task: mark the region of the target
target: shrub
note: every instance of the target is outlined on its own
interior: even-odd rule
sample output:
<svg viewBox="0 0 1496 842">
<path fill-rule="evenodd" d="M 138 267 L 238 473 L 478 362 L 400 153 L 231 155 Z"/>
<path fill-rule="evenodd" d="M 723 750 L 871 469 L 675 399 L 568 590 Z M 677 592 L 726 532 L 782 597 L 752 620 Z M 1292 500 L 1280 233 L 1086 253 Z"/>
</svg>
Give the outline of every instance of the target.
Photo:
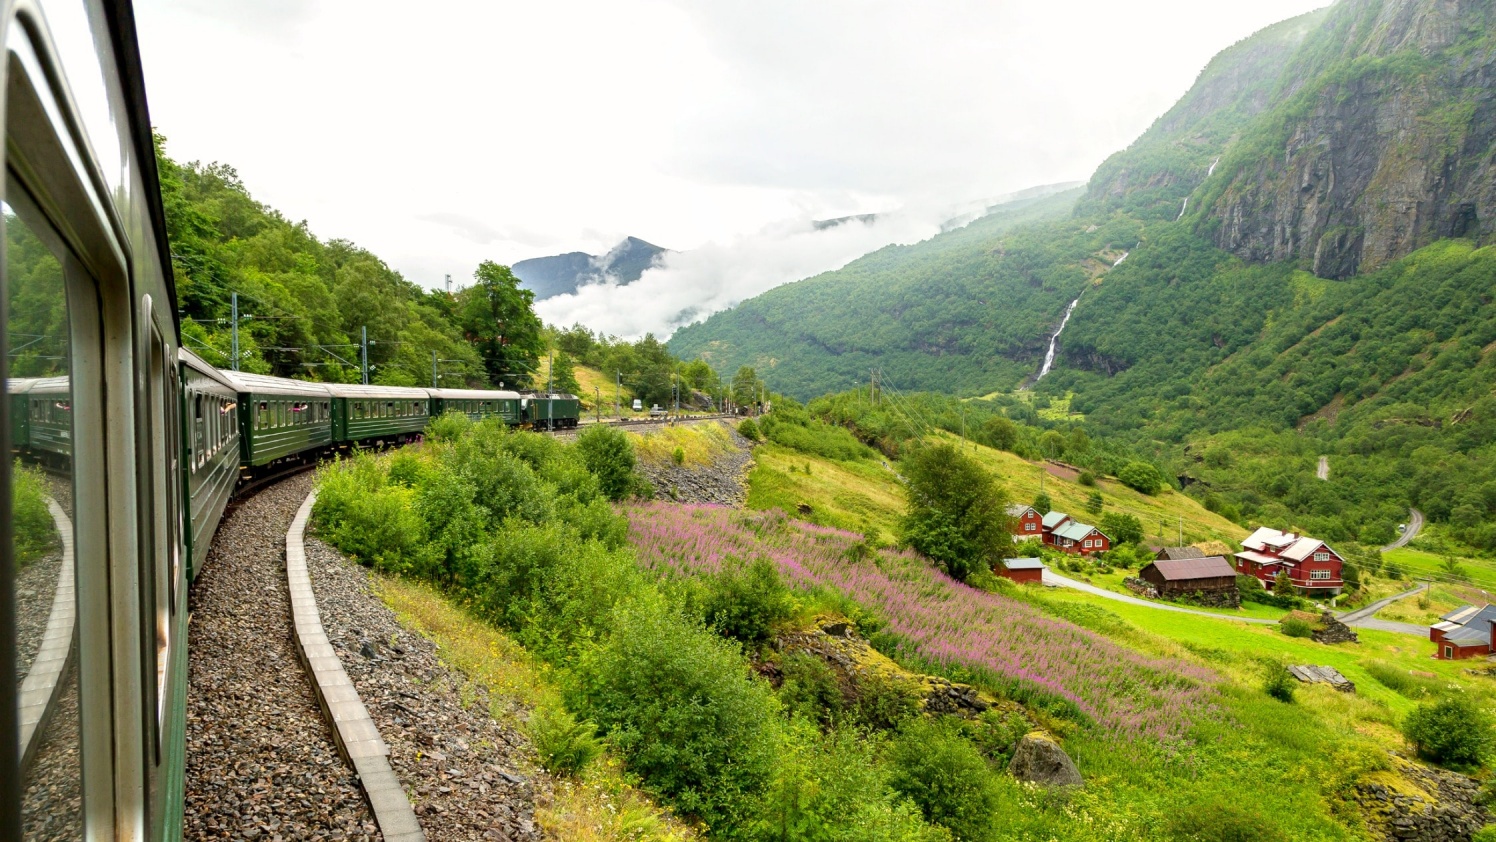
<svg viewBox="0 0 1496 842">
<path fill-rule="evenodd" d="M 1082 486 L 1093 487 L 1097 485 L 1097 477 L 1091 470 L 1083 470 L 1078 477 L 1078 481 Z"/>
<path fill-rule="evenodd" d="M 576 446 L 581 453 L 588 470 L 597 477 L 603 494 L 615 502 L 626 498 L 634 488 L 634 477 L 635 457 L 633 447 L 626 434 L 619 430 L 601 425 L 593 425 L 578 436 Z"/>
<path fill-rule="evenodd" d="M 1431 704 L 1421 704 L 1405 718 L 1402 732 L 1422 757 L 1445 765 L 1468 766 L 1478 765 L 1492 748 L 1491 716 L 1464 697 L 1453 696 Z"/>
<path fill-rule="evenodd" d="M 603 750 L 595 735 L 595 728 L 591 722 L 578 720 L 562 707 L 555 705 L 543 705 L 533 711 L 525 729 L 545 769 L 555 775 L 572 776 L 580 774 Z"/>
<path fill-rule="evenodd" d="M 994 838 L 999 795 L 992 772 L 978 750 L 949 724 L 919 719 L 911 722 L 890 746 L 887 759 L 891 767 L 891 786 L 918 806 L 927 820 L 949 828 L 958 839 L 980 841 Z"/>
<path fill-rule="evenodd" d="M 711 827 L 728 827 L 747 811 L 746 799 L 768 779 L 772 768 L 779 708 L 767 684 L 752 679 L 735 646 L 682 619 L 657 599 L 643 599 L 619 611 L 612 634 L 584 655 L 575 672 L 583 711 L 599 724 L 636 773 L 683 812 L 700 816 Z"/>
<path fill-rule="evenodd" d="M 682 447 L 677 446 L 672 452 L 672 461 L 678 466 L 684 466 L 686 454 Z"/>
<path fill-rule="evenodd" d="M 1103 510 L 1104 506 L 1104 500 L 1100 492 L 1093 491 L 1088 497 L 1086 504 L 1086 508 L 1087 512 L 1094 516 L 1099 516 Z"/>
<path fill-rule="evenodd" d="M 788 711 L 823 726 L 829 725 L 840 719 L 845 706 L 845 699 L 834 672 L 821 658 L 806 653 L 792 652 L 781 658 L 780 668 L 783 678 L 778 692 L 781 702 Z"/>
<path fill-rule="evenodd" d="M 738 433 L 751 441 L 762 441 L 762 435 L 757 424 L 750 417 L 740 422 L 737 428 Z"/>
<path fill-rule="evenodd" d="M 1287 636 L 1297 638 L 1310 638 L 1313 632 L 1312 624 L 1300 618 L 1292 617 L 1286 617 L 1280 623 L 1280 631 Z"/>
<path fill-rule="evenodd" d="M 1117 473 L 1117 477 L 1123 484 L 1140 492 L 1151 495 L 1158 493 L 1166 486 L 1166 481 L 1156 467 L 1146 462 L 1136 461 L 1123 466 Z"/>
<path fill-rule="evenodd" d="M 472 423 L 468 416 L 462 413 L 454 411 L 449 411 L 431 420 L 427 425 L 426 434 L 433 442 L 444 443 L 454 441 L 462 437 L 471 427 Z"/>
<path fill-rule="evenodd" d="M 702 610 L 706 624 L 724 636 L 749 644 L 763 643 L 769 639 L 774 625 L 788 618 L 794 610 L 794 600 L 788 588 L 782 583 L 777 566 L 766 558 L 759 557 L 747 563 L 737 559 L 727 559 L 722 571 L 707 578 Z"/>
<path fill-rule="evenodd" d="M 22 567 L 40 558 L 59 545 L 59 537 L 46 500 L 45 481 L 40 473 L 23 467 L 17 459 L 12 468 L 11 508 L 12 528 L 15 555 L 18 567 Z"/>
<path fill-rule="evenodd" d="M 1267 662 L 1264 683 L 1264 691 L 1273 698 L 1285 703 L 1293 703 L 1296 687 L 1296 681 L 1285 665 L 1275 662 Z"/>
<path fill-rule="evenodd" d="M 887 676 L 869 672 L 858 677 L 852 707 L 852 715 L 857 722 L 868 728 L 876 730 L 888 730 L 896 728 L 919 713 L 919 700 L 913 689 L 904 681 L 894 676 Z"/>
</svg>

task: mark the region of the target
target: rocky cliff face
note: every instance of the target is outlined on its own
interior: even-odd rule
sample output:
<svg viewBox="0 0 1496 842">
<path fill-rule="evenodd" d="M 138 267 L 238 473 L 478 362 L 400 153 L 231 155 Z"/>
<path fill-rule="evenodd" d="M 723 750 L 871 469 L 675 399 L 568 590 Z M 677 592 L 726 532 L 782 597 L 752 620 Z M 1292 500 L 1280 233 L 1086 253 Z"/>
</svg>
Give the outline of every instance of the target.
<svg viewBox="0 0 1496 842">
<path fill-rule="evenodd" d="M 1204 223 L 1220 247 L 1250 261 L 1298 260 L 1318 276 L 1338 279 L 1375 269 L 1437 239 L 1451 237 L 1485 238 L 1496 232 L 1496 49 L 1490 36 L 1491 3 L 1468 0 L 1342 0 L 1322 38 L 1305 43 L 1319 53 L 1301 59 L 1289 72 L 1318 73 L 1311 81 L 1291 80 L 1299 88 L 1232 151 L 1227 183 L 1209 204 Z M 1326 52 L 1329 35 L 1341 42 L 1337 52 Z"/>
</svg>

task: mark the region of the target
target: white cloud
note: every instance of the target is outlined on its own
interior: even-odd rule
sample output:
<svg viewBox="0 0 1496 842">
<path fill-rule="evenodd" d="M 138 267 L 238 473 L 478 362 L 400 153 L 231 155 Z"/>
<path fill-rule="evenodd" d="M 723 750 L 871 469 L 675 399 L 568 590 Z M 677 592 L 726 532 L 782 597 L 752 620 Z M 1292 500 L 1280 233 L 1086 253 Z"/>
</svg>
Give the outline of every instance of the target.
<svg viewBox="0 0 1496 842">
<path fill-rule="evenodd" d="M 1051 3 L 1011 0 L 767 0 L 739 4 L 684 0 L 438 0 L 414 6 L 389 0 L 277 0 L 234 4 L 199 0 L 137 0 L 136 9 L 154 121 L 178 159 L 233 163 L 255 196 L 325 237 L 347 238 L 375 252 L 416 282 L 437 287 L 446 273 L 465 280 L 482 259 L 506 262 L 577 249 L 598 254 L 629 234 L 675 249 L 766 262 L 692 275 L 703 302 L 738 300 L 797 267 L 821 268 L 842 250 L 818 238 L 771 248 L 750 247 L 775 220 L 825 218 L 899 207 L 937 207 L 1045 183 L 1085 178 L 1106 155 L 1126 145 L 1183 93 L 1212 54 L 1263 26 L 1322 4 L 1324 0 L 1261 0 L 1248 4 L 1201 4 L 1192 0 L 1074 0 Z"/>
</svg>

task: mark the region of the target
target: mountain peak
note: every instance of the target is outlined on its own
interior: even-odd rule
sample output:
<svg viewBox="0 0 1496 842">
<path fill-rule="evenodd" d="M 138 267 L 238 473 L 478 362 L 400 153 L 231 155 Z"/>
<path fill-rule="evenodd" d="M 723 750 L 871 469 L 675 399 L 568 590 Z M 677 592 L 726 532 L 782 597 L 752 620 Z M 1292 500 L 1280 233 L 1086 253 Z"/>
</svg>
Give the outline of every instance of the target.
<svg viewBox="0 0 1496 842">
<path fill-rule="evenodd" d="M 581 286 L 599 283 L 614 283 L 625 285 L 638 280 L 646 270 L 656 265 L 669 250 L 633 236 L 627 236 L 607 252 L 597 255 L 576 252 L 517 261 L 511 268 L 523 287 L 534 292 L 537 301 L 565 294 L 575 293 Z"/>
</svg>

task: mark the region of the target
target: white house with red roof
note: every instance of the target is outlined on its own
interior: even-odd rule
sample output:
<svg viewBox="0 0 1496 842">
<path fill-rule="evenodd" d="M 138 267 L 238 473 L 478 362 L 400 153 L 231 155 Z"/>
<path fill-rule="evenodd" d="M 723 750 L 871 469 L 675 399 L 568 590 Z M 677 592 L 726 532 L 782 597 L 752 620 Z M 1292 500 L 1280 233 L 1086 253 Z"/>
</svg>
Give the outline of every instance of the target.
<svg viewBox="0 0 1496 842">
<path fill-rule="evenodd" d="M 1242 542 L 1243 550 L 1235 554 L 1237 572 L 1242 574 L 1253 575 L 1267 585 L 1272 585 L 1280 573 L 1286 572 L 1295 588 L 1311 595 L 1338 595 L 1344 584 L 1342 577 L 1343 558 L 1324 542 L 1314 538 L 1283 532 L 1267 527 L 1260 527 Z"/>
</svg>

